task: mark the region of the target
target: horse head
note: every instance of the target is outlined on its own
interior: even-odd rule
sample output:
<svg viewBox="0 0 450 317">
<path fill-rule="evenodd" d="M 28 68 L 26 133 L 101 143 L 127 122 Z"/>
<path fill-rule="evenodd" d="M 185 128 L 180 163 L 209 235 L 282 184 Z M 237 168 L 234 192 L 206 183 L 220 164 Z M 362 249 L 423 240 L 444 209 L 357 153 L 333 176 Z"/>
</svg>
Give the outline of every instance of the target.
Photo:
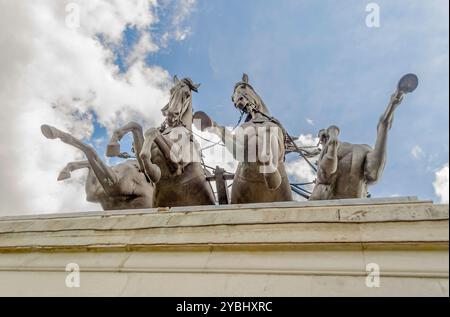
<svg viewBox="0 0 450 317">
<path fill-rule="evenodd" d="M 191 129 L 192 125 L 192 91 L 198 92 L 200 84 L 196 84 L 189 78 L 184 78 L 180 80 L 175 76 L 174 79 L 174 85 L 170 91 L 170 99 L 168 103 L 162 110 L 163 115 L 166 117 L 166 124 L 172 127 L 179 126 L 181 125 Z"/>
<path fill-rule="evenodd" d="M 242 80 L 235 85 L 232 97 L 232 100 L 236 108 L 243 112 L 248 114 L 246 120 L 247 122 L 252 118 L 252 113 L 259 112 L 264 114 L 270 117 L 270 113 L 267 107 L 261 98 L 254 89 L 249 83 L 248 74 L 243 74 Z"/>
</svg>

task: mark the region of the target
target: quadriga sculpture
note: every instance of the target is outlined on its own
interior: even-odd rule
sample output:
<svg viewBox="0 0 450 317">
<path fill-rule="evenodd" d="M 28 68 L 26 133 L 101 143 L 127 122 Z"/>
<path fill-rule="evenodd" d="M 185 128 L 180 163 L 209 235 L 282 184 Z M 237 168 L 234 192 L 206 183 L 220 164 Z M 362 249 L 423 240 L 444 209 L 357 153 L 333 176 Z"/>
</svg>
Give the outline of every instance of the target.
<svg viewBox="0 0 450 317">
<path fill-rule="evenodd" d="M 71 135 L 48 125 L 42 125 L 41 130 L 44 136 L 49 139 L 54 139 L 58 138 L 63 142 L 79 149 L 86 155 L 87 161 L 74 162 L 68 163 L 58 176 L 58 180 L 62 180 L 70 178 L 70 173 L 75 170 L 82 168 L 89 168 L 89 171 L 85 187 L 88 202 L 100 203 L 104 210 L 151 208 L 153 205 L 153 185 L 147 179 L 143 172 L 143 167 L 139 161 L 135 160 L 128 160 L 113 166 L 109 166 L 103 162 L 92 146 L 84 144 L 84 143 Z M 135 139 L 135 149 L 139 149 L 141 143 L 139 139 Z"/>
<path fill-rule="evenodd" d="M 231 200 L 232 204 L 286 201 L 292 200 L 292 194 L 284 163 L 286 134 L 280 123 L 271 116 L 267 107 L 248 81 L 248 77 L 245 73 L 242 80 L 235 85 L 232 100 L 236 108 L 246 114 L 246 120 L 234 133 L 228 129 L 216 123 L 205 112 L 196 112 L 193 118 L 201 121 L 201 130 L 208 130 L 221 138 L 227 148 L 239 162 L 232 186 Z"/>
<path fill-rule="evenodd" d="M 154 207 L 168 207 L 202 205 L 215 205 L 214 194 L 210 185 L 207 181 L 201 162 L 201 155 L 199 145 L 193 140 L 192 129 L 192 91 L 197 92 L 199 85 L 194 84 L 190 78 L 179 80 L 175 77 L 170 99 L 168 104 L 161 110 L 166 118 L 160 129 L 152 128 L 146 131 L 142 149 L 136 152 L 144 167 L 145 172 L 149 179 L 155 184 Z M 119 142 L 126 133 L 131 132 L 135 135 L 135 139 L 142 139 L 142 129 L 139 125 L 132 123 L 115 130 L 108 147 L 107 156 L 114 156 L 120 154 L 120 147 Z"/>
<path fill-rule="evenodd" d="M 328 129 L 319 131 L 320 142 L 323 148 L 318 161 L 318 170 L 316 184 L 309 200 L 322 200 L 352 198 L 367 198 L 367 186 L 376 182 L 380 179 L 386 163 L 387 137 L 393 122 L 394 112 L 403 100 L 405 94 L 414 91 L 418 84 L 418 78 L 413 74 L 406 74 L 399 82 L 396 92 L 392 95 L 389 103 L 384 113 L 380 118 L 377 129 L 377 140 L 374 148 L 364 144 L 354 144 L 338 141 L 339 128 L 331 125 Z"/>
</svg>

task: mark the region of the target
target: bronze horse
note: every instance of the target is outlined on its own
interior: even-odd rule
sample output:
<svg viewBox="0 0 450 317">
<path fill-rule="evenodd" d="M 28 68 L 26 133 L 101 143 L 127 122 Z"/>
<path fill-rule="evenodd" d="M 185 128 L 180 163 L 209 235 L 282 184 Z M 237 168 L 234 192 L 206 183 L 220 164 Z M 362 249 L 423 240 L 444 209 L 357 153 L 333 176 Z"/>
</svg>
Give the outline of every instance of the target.
<svg viewBox="0 0 450 317">
<path fill-rule="evenodd" d="M 239 126 L 235 133 L 216 123 L 205 112 L 197 112 L 194 116 L 194 120 L 201 120 L 201 130 L 208 130 L 221 138 L 227 148 L 239 162 L 232 186 L 231 200 L 232 204 L 288 201 L 292 200 L 292 194 L 284 163 L 285 159 L 285 152 L 286 134 L 280 123 L 271 117 L 267 107 L 259 96 L 248 82 L 248 76 L 244 74 L 242 81 L 238 82 L 235 86 L 232 98 L 235 107 L 247 115 L 246 122 Z"/>
<path fill-rule="evenodd" d="M 64 180 L 70 178 L 72 171 L 83 168 L 88 168 L 89 172 L 85 187 L 88 202 L 100 203 L 104 210 L 134 209 L 147 208 L 151 208 L 153 204 L 153 186 L 147 179 L 143 171 L 143 167 L 139 161 L 135 160 L 127 160 L 114 166 L 109 166 L 103 162 L 92 146 L 86 144 L 69 134 L 48 125 L 41 125 L 41 131 L 46 138 L 51 139 L 59 138 L 63 142 L 79 149 L 86 155 L 87 161 L 81 161 L 68 163 L 58 176 L 58 181 Z M 139 141 L 135 139 L 135 144 L 139 144 Z"/>
<path fill-rule="evenodd" d="M 154 207 L 168 207 L 202 205 L 215 205 L 215 198 L 211 187 L 206 179 L 205 172 L 201 164 L 201 155 L 199 145 L 193 140 L 192 129 L 192 91 L 197 92 L 199 85 L 195 85 L 190 78 L 178 80 L 175 76 L 174 80 L 175 84 L 171 91 L 170 102 L 161 110 L 166 118 L 161 128 L 151 128 L 145 132 L 145 140 L 142 134 L 142 129 L 139 125 L 132 123 L 116 130 L 111 139 L 107 156 L 117 155 L 120 151 L 119 141 L 127 132 L 133 132 L 135 139 L 144 139 L 141 149 L 136 152 L 147 176 L 155 185 L 154 198 Z"/>
</svg>

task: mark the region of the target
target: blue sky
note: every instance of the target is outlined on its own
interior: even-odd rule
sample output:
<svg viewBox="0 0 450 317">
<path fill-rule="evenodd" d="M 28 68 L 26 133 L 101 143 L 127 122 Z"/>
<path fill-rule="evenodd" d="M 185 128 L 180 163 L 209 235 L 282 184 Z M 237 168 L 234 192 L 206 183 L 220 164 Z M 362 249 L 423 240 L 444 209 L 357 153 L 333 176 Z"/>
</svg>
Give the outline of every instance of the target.
<svg viewBox="0 0 450 317">
<path fill-rule="evenodd" d="M 232 105 L 231 95 L 234 84 L 240 80 L 243 72 L 248 73 L 252 84 L 268 106 L 272 114 L 280 120 L 292 135 L 315 134 L 320 129 L 336 123 L 341 129 L 341 140 L 356 143 L 375 144 L 377 120 L 384 110 L 399 78 L 405 73 L 416 72 L 420 81 L 419 88 L 406 98 L 396 113 L 388 144 L 388 160 L 381 182 L 369 189 L 374 197 L 418 195 L 422 199 L 436 199 L 432 185 L 436 171 L 448 162 L 449 125 L 448 62 L 448 1 L 375 1 L 380 7 L 380 28 L 368 28 L 365 23 L 367 1 L 355 0 L 338 1 L 260 0 L 218 0 L 212 1 L 200 0 L 187 23 L 192 31 L 184 41 L 173 42 L 169 46 L 147 56 L 146 61 L 149 65 L 158 65 L 181 78 L 187 76 L 202 84 L 200 92 L 194 96 L 194 109 L 205 111 L 222 124 L 234 125 L 239 115 Z M 122 47 L 118 48 L 117 64 L 124 68 L 121 59 L 139 38 L 137 30 L 129 29 Z M 165 29 L 170 18 L 161 13 L 160 22 L 151 30 L 155 34 Z M 103 136 L 106 131 L 96 124 L 95 138 Z M 104 144 L 97 149 L 104 153 Z M 416 157 L 411 153 L 416 147 Z M 310 118 L 314 124 L 307 123 Z"/>
</svg>

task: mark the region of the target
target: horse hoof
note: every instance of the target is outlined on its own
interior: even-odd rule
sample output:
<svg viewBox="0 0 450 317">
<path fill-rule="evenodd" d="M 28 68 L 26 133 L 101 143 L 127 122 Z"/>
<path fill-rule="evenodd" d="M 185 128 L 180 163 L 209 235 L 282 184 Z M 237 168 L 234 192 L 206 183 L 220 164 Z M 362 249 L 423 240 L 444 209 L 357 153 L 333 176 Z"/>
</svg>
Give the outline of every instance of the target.
<svg viewBox="0 0 450 317">
<path fill-rule="evenodd" d="M 120 144 L 116 143 L 109 143 L 106 150 L 106 156 L 109 157 L 118 157 L 120 154 Z"/>
<path fill-rule="evenodd" d="M 54 128 L 48 125 L 41 125 L 41 131 L 44 136 L 49 139 L 56 139 L 57 137 L 57 133 Z"/>
<path fill-rule="evenodd" d="M 58 179 L 58 181 L 62 181 L 65 180 L 70 179 L 71 175 L 69 172 L 63 171 L 58 175 L 57 181 Z"/>
</svg>

